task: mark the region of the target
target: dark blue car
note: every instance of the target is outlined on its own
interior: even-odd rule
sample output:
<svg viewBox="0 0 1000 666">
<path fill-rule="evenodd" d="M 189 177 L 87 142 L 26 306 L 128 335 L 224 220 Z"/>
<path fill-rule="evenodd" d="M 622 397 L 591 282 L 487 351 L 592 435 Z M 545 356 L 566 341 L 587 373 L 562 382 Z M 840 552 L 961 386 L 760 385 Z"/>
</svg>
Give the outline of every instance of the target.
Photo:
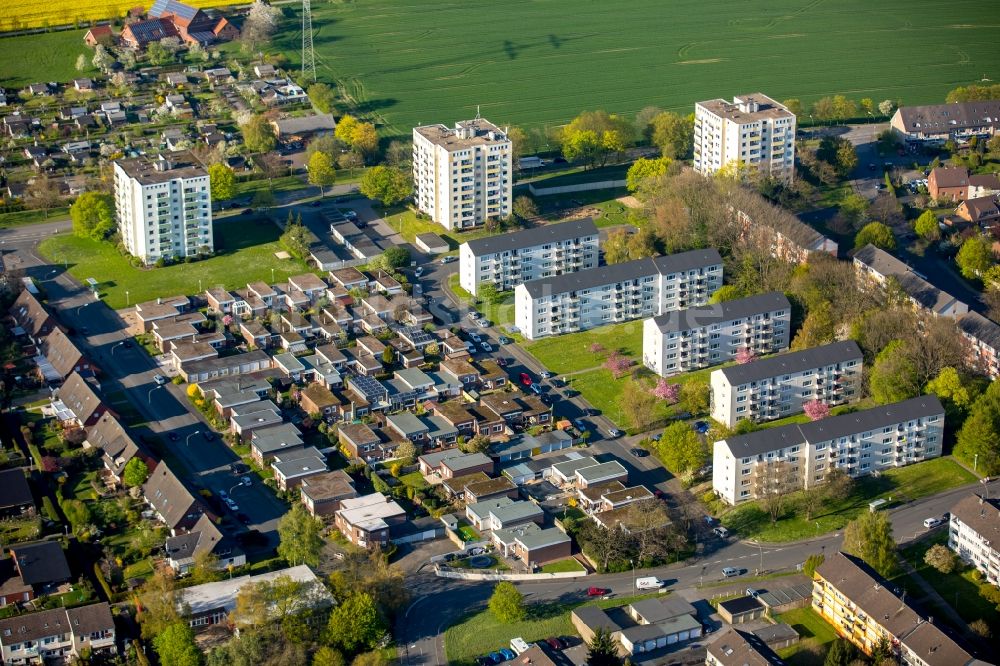
<svg viewBox="0 0 1000 666">
<path fill-rule="evenodd" d="M 513 660 L 517 655 L 511 650 L 507 648 L 501 648 L 499 651 L 505 660 Z"/>
<path fill-rule="evenodd" d="M 700 434 L 705 434 L 709 431 L 710 427 L 708 423 L 704 421 L 697 421 L 691 426 L 695 431 Z"/>
</svg>

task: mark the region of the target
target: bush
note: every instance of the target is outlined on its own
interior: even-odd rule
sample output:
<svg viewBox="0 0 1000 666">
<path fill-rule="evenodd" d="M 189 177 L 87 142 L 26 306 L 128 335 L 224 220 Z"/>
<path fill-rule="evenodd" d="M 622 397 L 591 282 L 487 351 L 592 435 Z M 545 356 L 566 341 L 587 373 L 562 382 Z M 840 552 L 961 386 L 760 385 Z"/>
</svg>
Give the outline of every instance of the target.
<svg viewBox="0 0 1000 666">
<path fill-rule="evenodd" d="M 46 495 L 42 499 L 42 508 L 46 518 L 54 522 L 59 522 L 59 518 L 54 505 L 50 497 Z"/>
</svg>

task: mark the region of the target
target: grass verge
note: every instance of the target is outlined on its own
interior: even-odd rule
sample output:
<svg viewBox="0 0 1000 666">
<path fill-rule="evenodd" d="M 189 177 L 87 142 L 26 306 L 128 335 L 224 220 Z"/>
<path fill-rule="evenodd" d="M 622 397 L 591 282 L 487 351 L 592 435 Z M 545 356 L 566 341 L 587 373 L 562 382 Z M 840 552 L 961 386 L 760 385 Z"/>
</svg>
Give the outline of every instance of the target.
<svg viewBox="0 0 1000 666">
<path fill-rule="evenodd" d="M 861 512 L 868 510 L 868 504 L 875 499 L 891 499 L 893 504 L 903 501 L 911 501 L 974 482 L 975 476 L 948 456 L 882 472 L 878 478 L 868 477 L 857 480 L 850 496 L 840 502 L 824 502 L 822 507 L 807 521 L 801 507 L 802 493 L 794 493 L 789 498 L 782 516 L 772 525 L 768 514 L 754 501 L 730 510 L 721 517 L 722 523 L 743 538 L 751 538 L 773 543 L 794 541 L 841 529 Z"/>
<path fill-rule="evenodd" d="M 187 264 L 183 263 L 162 268 L 136 269 L 110 244 L 69 235 L 54 236 L 43 241 L 38 248 L 41 254 L 54 264 L 69 262 L 69 273 L 79 280 L 95 277 L 102 297 L 109 306 L 116 309 L 162 296 L 193 294 L 213 286 L 236 289 L 256 280 L 271 281 L 273 269 L 275 281 L 309 270 L 305 263 L 294 259 L 277 259 L 274 254 L 281 249 L 277 242 L 281 230 L 267 218 L 241 219 L 219 222 L 214 225 L 216 254 L 208 259 Z"/>
</svg>

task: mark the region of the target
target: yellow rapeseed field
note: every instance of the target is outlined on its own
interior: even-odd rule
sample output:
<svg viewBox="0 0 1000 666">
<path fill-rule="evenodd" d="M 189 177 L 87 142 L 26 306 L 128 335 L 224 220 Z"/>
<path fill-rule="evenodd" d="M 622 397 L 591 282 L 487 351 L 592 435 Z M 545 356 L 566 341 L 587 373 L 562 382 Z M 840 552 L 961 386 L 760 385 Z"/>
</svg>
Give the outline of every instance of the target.
<svg viewBox="0 0 1000 666">
<path fill-rule="evenodd" d="M 83 27 L 91 21 L 123 18 L 131 8 L 142 5 L 147 9 L 153 4 L 148 0 L 0 0 L 0 32 L 30 28 L 78 24 Z M 203 8 L 234 4 L 246 4 L 249 0 L 184 0 L 185 4 Z"/>
</svg>

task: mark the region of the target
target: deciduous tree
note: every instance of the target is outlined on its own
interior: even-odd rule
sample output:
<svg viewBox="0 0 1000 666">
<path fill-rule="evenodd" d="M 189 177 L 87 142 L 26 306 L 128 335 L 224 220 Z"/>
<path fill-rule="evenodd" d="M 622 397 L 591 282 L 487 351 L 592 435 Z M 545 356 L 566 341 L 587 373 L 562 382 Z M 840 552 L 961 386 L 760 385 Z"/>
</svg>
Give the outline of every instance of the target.
<svg viewBox="0 0 1000 666">
<path fill-rule="evenodd" d="M 932 241 L 936 241 L 940 239 L 940 229 L 938 219 L 934 212 L 930 210 L 925 210 L 917 219 L 914 224 L 915 231 L 918 235 L 926 240 Z"/>
<path fill-rule="evenodd" d="M 894 573 L 897 566 L 895 543 L 892 536 L 892 526 L 887 513 L 883 511 L 865 511 L 847 525 L 844 531 L 843 551 L 860 558 L 882 576 L 888 578 Z"/>
<path fill-rule="evenodd" d="M 855 241 L 854 245 L 855 249 L 862 248 L 869 244 L 884 250 L 891 251 L 896 248 L 896 240 L 890 228 L 881 222 L 870 222 L 861 229 L 855 237 Z"/>
<path fill-rule="evenodd" d="M 707 381 L 698 379 L 694 379 L 686 382 L 682 385 L 679 404 L 681 409 L 693 415 L 704 413 L 708 408 L 709 404 L 710 389 Z"/>
<path fill-rule="evenodd" d="M 680 393 L 680 385 L 670 383 L 664 378 L 659 378 L 655 386 L 651 391 L 652 395 L 658 399 L 670 404 L 674 404 L 678 401 Z"/>
<path fill-rule="evenodd" d="M 240 128 L 246 148 L 250 153 L 266 153 L 274 149 L 277 141 L 273 128 L 267 118 L 261 115 L 252 115 Z"/>
<path fill-rule="evenodd" d="M 672 161 L 669 157 L 662 157 L 657 159 L 640 158 L 633 163 L 626 175 L 626 186 L 629 191 L 633 193 L 637 192 L 644 181 L 665 175 Z"/>
<path fill-rule="evenodd" d="M 979 473 L 992 476 L 1000 474 L 1000 382 L 992 382 L 973 404 L 968 417 L 959 431 L 954 453 L 968 465 L 973 465 Z"/>
<path fill-rule="evenodd" d="M 652 425 L 654 418 L 654 412 L 656 405 L 656 399 L 652 396 L 647 387 L 637 380 L 628 379 L 623 386 L 620 402 L 623 417 L 637 430 L 643 431 Z"/>
<path fill-rule="evenodd" d="M 332 159 L 324 152 L 317 151 L 311 156 L 308 166 L 308 178 L 310 183 L 319 187 L 321 192 L 321 197 L 325 195 L 325 187 L 333 185 L 336 177 L 336 172 Z"/>
<path fill-rule="evenodd" d="M 97 191 L 89 191 L 81 194 L 70 208 L 70 213 L 73 223 L 74 235 L 95 240 L 103 240 L 114 230 L 115 226 L 113 203 L 112 197 Z"/>
<path fill-rule="evenodd" d="M 603 166 L 611 155 L 622 151 L 634 142 L 634 127 L 625 118 L 602 111 L 582 112 L 561 131 L 561 143 L 564 156 L 571 161 L 580 160 L 586 163 L 587 167 Z"/>
<path fill-rule="evenodd" d="M 612 375 L 616 380 L 621 378 L 626 373 L 633 364 L 632 360 L 615 350 L 608 356 L 603 365 L 604 368 L 610 371 Z"/>
<path fill-rule="evenodd" d="M 330 616 L 327 628 L 327 636 L 330 643 L 349 653 L 373 649 L 387 632 L 387 626 L 372 595 L 366 592 L 359 592 L 344 599 L 335 607 Z"/>
<path fill-rule="evenodd" d="M 136 456 L 131 459 L 126 465 L 123 472 L 122 480 L 125 486 L 130 487 L 137 487 L 142 485 L 148 479 L 149 473 L 147 465 L 140 457 Z"/>
<path fill-rule="evenodd" d="M 279 555 L 291 565 L 306 564 L 314 567 L 319 565 L 320 553 L 324 543 L 321 535 L 322 523 L 310 515 L 301 504 L 295 503 L 292 508 L 278 523 L 278 531 L 280 542 L 277 550 Z"/>
<path fill-rule="evenodd" d="M 252 52 L 257 50 L 260 45 L 269 42 L 271 38 L 278 28 L 282 14 L 281 9 L 270 5 L 262 0 L 255 0 L 249 11 L 241 29 L 241 39 L 245 47 Z"/>
<path fill-rule="evenodd" d="M 759 463 L 753 468 L 752 479 L 754 494 L 761 506 L 768 514 L 773 525 L 782 516 L 788 496 L 793 492 L 799 489 L 801 473 L 795 470 L 789 462 L 780 460 Z"/>
<path fill-rule="evenodd" d="M 956 257 L 956 261 L 962 275 L 968 279 L 979 279 L 993 264 L 993 258 L 990 244 L 982 237 L 977 235 L 969 238 L 963 242 Z"/>
<path fill-rule="evenodd" d="M 141 628 L 141 634 L 143 638 L 150 639 L 162 633 L 170 626 L 180 620 L 181 613 L 178 607 L 174 581 L 172 571 L 160 569 L 147 579 L 140 591 L 137 618 Z"/>
<path fill-rule="evenodd" d="M 683 116 L 669 112 L 663 112 L 655 117 L 652 121 L 652 133 L 651 137 L 652 143 L 658 147 L 665 158 L 680 159 L 686 158 L 693 148 L 693 142 L 694 122 L 693 115 Z"/>
<path fill-rule="evenodd" d="M 49 211 L 60 203 L 61 198 L 58 185 L 46 175 L 42 174 L 34 177 L 28 185 L 25 191 L 24 200 L 25 205 L 29 208 L 37 210 L 42 210 L 46 219 Z"/>
<path fill-rule="evenodd" d="M 707 459 L 708 453 L 705 445 L 695 431 L 686 423 L 682 421 L 673 421 L 663 432 L 660 441 L 655 443 L 658 454 L 667 469 L 676 475 L 701 468 Z"/>
<path fill-rule="evenodd" d="M 955 555 L 948 547 L 941 544 L 935 544 L 925 552 L 924 562 L 943 574 L 949 574 L 955 569 L 956 561 Z"/>
<path fill-rule="evenodd" d="M 526 615 L 526 609 L 524 603 L 523 596 L 511 582 L 503 581 L 496 585 L 488 604 L 491 612 L 498 621 L 505 623 L 512 623 L 522 620 Z"/>
<path fill-rule="evenodd" d="M 199 666 L 201 662 L 201 653 L 194 641 L 193 631 L 186 621 L 177 621 L 170 624 L 153 638 L 153 645 L 162 664 L 169 664 L 173 666 Z"/>
<path fill-rule="evenodd" d="M 984 388 L 984 380 L 964 375 L 955 368 L 947 365 L 939 372 L 937 376 L 926 384 L 925 392 L 935 394 L 944 405 L 949 424 L 961 423 Z"/>
<path fill-rule="evenodd" d="M 524 195 L 514 198 L 512 209 L 514 215 L 522 221 L 526 221 L 531 220 L 537 217 L 539 213 L 538 208 L 534 200 L 530 196 Z"/>
<path fill-rule="evenodd" d="M 804 403 L 803 408 L 804 413 L 813 421 L 819 420 L 828 417 L 830 414 L 830 409 L 829 405 L 817 399 Z"/>
<path fill-rule="evenodd" d="M 335 92 L 333 88 L 327 84 L 321 82 L 310 85 L 307 92 L 309 98 L 314 107 L 321 113 L 330 113 L 335 99 Z"/>
<path fill-rule="evenodd" d="M 869 379 L 869 385 L 872 397 L 877 404 L 888 404 L 916 397 L 919 393 L 922 385 L 906 344 L 901 340 L 894 340 L 887 345 L 876 357 Z"/>
<path fill-rule="evenodd" d="M 224 201 L 232 198 L 236 193 L 236 178 L 235 173 L 232 168 L 221 162 L 210 165 L 208 171 L 210 182 L 211 196 L 213 201 Z"/>
<path fill-rule="evenodd" d="M 380 200 L 385 207 L 390 207 L 403 200 L 412 190 L 412 184 L 409 177 L 398 169 L 379 165 L 371 168 L 362 177 L 359 188 L 362 194 L 371 199 Z"/>
</svg>

